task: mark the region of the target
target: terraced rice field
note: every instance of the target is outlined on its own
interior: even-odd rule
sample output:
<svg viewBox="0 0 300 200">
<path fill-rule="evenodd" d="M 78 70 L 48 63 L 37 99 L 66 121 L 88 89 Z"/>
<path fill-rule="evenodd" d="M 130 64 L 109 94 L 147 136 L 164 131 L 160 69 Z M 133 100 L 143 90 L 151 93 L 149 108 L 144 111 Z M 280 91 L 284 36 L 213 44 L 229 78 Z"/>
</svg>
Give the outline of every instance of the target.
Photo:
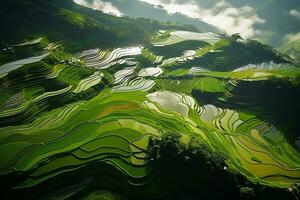
<svg viewBox="0 0 300 200">
<path fill-rule="evenodd" d="M 154 76 L 156 77 L 163 73 L 163 70 L 161 68 L 157 67 L 153 68 L 155 67 L 151 67 L 147 68 L 144 68 L 140 70 L 138 76 L 145 77 L 150 76 Z"/>
<path fill-rule="evenodd" d="M 255 65 L 249 64 L 245 67 L 236 66 L 235 71 L 217 71 L 214 67 L 204 66 L 198 60 L 217 52 L 219 56 L 216 62 L 231 63 L 221 52 L 233 42 L 229 39 L 225 39 L 211 33 L 196 33 L 180 31 L 173 31 L 165 41 L 154 42 L 151 47 L 125 47 L 114 49 L 92 49 L 81 52 L 73 56 L 65 54 L 59 47 L 49 48 L 46 54 L 4 64 L 0 68 L 1 99 L 0 104 L 0 176 L 8 176 L 17 177 L 12 187 L 12 191 L 31 191 L 53 181 L 89 174 L 86 178 L 79 182 L 75 177 L 72 189 L 67 187 L 63 196 L 79 192 L 94 181 L 103 180 L 98 188 L 88 195 L 86 199 L 97 197 L 105 199 L 119 198 L 119 194 L 112 193 L 106 189 L 106 184 L 116 185 L 124 183 L 130 188 L 145 188 L 144 195 L 161 193 L 171 182 L 160 188 L 146 190 L 151 185 L 157 183 L 159 171 L 156 164 L 147 153 L 150 138 L 160 138 L 165 132 L 176 132 L 182 136 L 180 140 L 187 146 L 193 137 L 210 147 L 210 151 L 222 151 L 226 157 L 224 168 L 242 175 L 252 182 L 279 188 L 287 188 L 296 183 L 300 183 L 300 153 L 287 140 L 283 131 L 257 113 L 238 107 L 229 106 L 227 100 L 235 97 L 233 91 L 239 87 L 239 81 L 263 81 L 257 78 L 264 77 L 266 82 L 270 76 L 287 81 L 295 80 L 295 74 L 299 74 L 299 69 L 291 67 L 292 72 L 284 72 L 280 66 L 270 67 L 265 64 Z M 193 49 L 187 46 L 181 56 L 169 58 L 150 52 L 153 47 L 168 47 L 172 52 L 172 45 L 189 40 L 202 41 L 206 43 L 206 47 Z M 141 57 L 151 61 L 151 66 L 144 66 L 138 61 Z M 38 41 L 23 44 L 30 45 L 40 42 Z M 59 198 L 54 191 L 52 198 Z M 201 96 L 195 96 L 196 92 L 200 92 Z M 186 67 L 178 68 L 178 64 Z"/>
<path fill-rule="evenodd" d="M 98 69 L 106 69 L 116 64 L 121 64 L 125 63 L 128 65 L 134 65 L 135 63 L 129 59 L 128 58 L 128 57 L 135 56 L 141 54 L 142 50 L 142 47 L 130 47 L 126 48 L 118 48 L 111 51 L 102 51 L 99 49 L 95 49 L 84 51 L 83 52 L 78 54 L 78 57 L 84 61 L 87 67 L 90 67 Z"/>
<path fill-rule="evenodd" d="M 8 74 L 8 73 L 17 69 L 27 64 L 38 62 L 42 60 L 43 59 L 48 56 L 48 53 L 44 54 L 40 56 L 37 56 L 24 59 L 8 63 L 5 64 L 0 67 L 0 77 L 2 78 Z"/>
<path fill-rule="evenodd" d="M 219 39 L 218 35 L 211 33 L 200 33 L 185 31 L 173 31 L 169 33 L 170 37 L 169 37 L 164 40 L 157 42 L 155 42 L 151 43 L 155 46 L 163 46 L 175 44 L 184 41 L 189 40 L 204 41 L 208 43 L 213 44 L 219 40 Z"/>
</svg>

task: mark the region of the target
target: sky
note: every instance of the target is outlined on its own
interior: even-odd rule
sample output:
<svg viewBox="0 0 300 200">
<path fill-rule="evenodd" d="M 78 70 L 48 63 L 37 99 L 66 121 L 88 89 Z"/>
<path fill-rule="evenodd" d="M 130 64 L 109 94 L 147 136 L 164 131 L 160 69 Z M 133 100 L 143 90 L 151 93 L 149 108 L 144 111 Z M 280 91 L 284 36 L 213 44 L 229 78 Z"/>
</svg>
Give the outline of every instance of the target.
<svg viewBox="0 0 300 200">
<path fill-rule="evenodd" d="M 273 3 L 275 1 L 286 1 L 287 3 L 290 1 L 284 0 L 213 0 L 138 0 L 154 5 L 159 5 L 169 13 L 172 14 L 177 12 L 186 15 L 190 17 L 202 19 L 204 21 L 215 26 L 229 34 L 239 33 L 246 38 L 257 38 L 266 35 L 273 34 L 269 31 L 265 31 L 256 27 L 267 23 L 266 19 L 258 14 L 258 10 Z M 117 7 L 113 5 L 114 0 L 73 0 L 77 3 L 96 9 L 104 11 L 106 13 L 112 13 L 117 16 L 121 16 L 124 14 Z M 289 10 L 289 15 L 300 20 L 300 0 L 293 0 L 295 1 L 299 1 L 299 7 Z"/>
<path fill-rule="evenodd" d="M 139 0 L 150 4 L 163 6 L 163 7 L 168 13 L 173 14 L 177 12 L 188 16 L 194 18 L 199 18 L 206 22 L 215 26 L 223 30 L 229 34 L 240 33 L 247 38 L 252 37 L 257 34 L 255 28 L 254 30 L 253 25 L 261 23 L 265 23 L 265 20 L 261 18 L 255 13 L 255 9 L 252 7 L 247 5 L 238 8 L 233 6 L 228 2 L 224 0 L 218 2 L 211 7 L 207 7 L 207 5 L 201 5 L 201 3 L 197 1 L 191 0 Z M 73 0 L 77 3 L 95 9 L 101 10 L 106 13 L 112 13 L 117 16 L 122 16 L 122 12 L 111 3 L 112 2 L 106 1 L 96 0 L 92 1 L 86 0 Z"/>
<path fill-rule="evenodd" d="M 229 34 L 240 33 L 243 37 L 247 38 L 254 37 L 257 33 L 253 26 L 256 24 L 260 24 L 265 23 L 265 20 L 259 17 L 256 13 L 254 8 L 248 5 L 240 7 L 235 7 L 230 3 L 224 0 L 217 2 L 213 5 L 209 6 L 203 3 L 191 0 L 182 1 L 178 0 L 140 0 L 156 5 L 160 5 L 164 7 L 169 13 L 174 13 L 178 12 L 189 16 L 190 17 L 194 17 L 202 19 L 202 20 L 219 28 Z"/>
<path fill-rule="evenodd" d="M 72 0 L 76 3 L 83 6 L 91 8 L 96 10 L 100 10 L 104 12 L 105 13 L 110 14 L 121 17 L 123 14 L 111 3 L 106 1 L 96 0 L 97 1 L 91 0 Z"/>
<path fill-rule="evenodd" d="M 300 19 L 300 8 L 299 11 L 295 9 L 291 9 L 293 10 L 290 10 L 289 14 L 294 17 Z"/>
</svg>

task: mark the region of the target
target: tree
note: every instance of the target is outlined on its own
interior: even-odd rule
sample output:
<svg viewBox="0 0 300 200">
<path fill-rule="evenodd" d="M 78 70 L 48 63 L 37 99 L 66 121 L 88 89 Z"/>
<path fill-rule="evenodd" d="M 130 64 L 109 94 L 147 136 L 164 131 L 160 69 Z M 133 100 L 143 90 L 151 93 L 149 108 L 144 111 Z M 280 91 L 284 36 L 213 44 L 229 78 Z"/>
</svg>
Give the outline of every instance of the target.
<svg viewBox="0 0 300 200">
<path fill-rule="evenodd" d="M 149 139 L 149 144 L 147 154 L 148 152 L 148 156 L 152 159 L 156 159 L 155 160 L 159 158 L 159 149 L 160 147 L 159 140 L 158 140 L 151 136 Z"/>
<path fill-rule="evenodd" d="M 159 150 L 160 156 L 164 159 L 168 159 L 178 157 L 184 150 L 184 148 L 179 139 L 180 139 L 181 135 L 177 133 L 171 133 L 169 132 L 164 134 L 161 140 L 160 151 Z"/>
<path fill-rule="evenodd" d="M 204 143 L 201 143 L 198 139 L 194 138 L 190 141 L 187 151 L 190 152 L 192 158 L 197 159 L 204 159 L 208 165 L 213 165 L 219 168 L 223 168 L 224 167 L 226 158 L 225 157 L 222 153 L 217 151 L 212 151 L 214 150 L 210 149 L 208 145 Z"/>
<path fill-rule="evenodd" d="M 153 159 L 165 159 L 163 160 L 178 158 L 182 153 L 185 149 L 183 144 L 181 144 L 179 138 L 180 140 L 181 135 L 177 133 L 172 133 L 168 132 L 164 134 L 163 134 L 162 138 L 156 139 L 158 138 L 150 137 L 149 141 L 148 152 L 149 157 Z"/>
<path fill-rule="evenodd" d="M 240 187 L 240 198 L 243 200 L 250 200 L 254 199 L 256 195 L 255 196 L 255 192 L 253 188 L 248 186 L 244 186 L 246 187 Z"/>
<path fill-rule="evenodd" d="M 290 187 L 289 191 L 291 191 L 294 196 L 296 200 L 299 200 L 300 198 L 300 184 L 295 184 L 291 187 Z"/>
<path fill-rule="evenodd" d="M 214 169 L 224 169 L 225 163 L 226 158 L 223 153 L 217 151 L 213 151 L 207 144 L 201 142 L 196 138 L 192 138 L 187 146 L 180 141 L 181 135 L 177 133 L 166 132 L 161 138 L 150 137 L 149 142 L 147 153 L 148 153 L 149 158 L 156 160 L 166 160 L 174 162 L 194 162 L 200 164 L 205 163 L 209 168 Z"/>
<path fill-rule="evenodd" d="M 244 40 L 240 35 L 239 33 L 236 33 L 232 35 L 231 38 L 235 41 L 236 41 L 240 39 L 240 40 Z"/>
</svg>

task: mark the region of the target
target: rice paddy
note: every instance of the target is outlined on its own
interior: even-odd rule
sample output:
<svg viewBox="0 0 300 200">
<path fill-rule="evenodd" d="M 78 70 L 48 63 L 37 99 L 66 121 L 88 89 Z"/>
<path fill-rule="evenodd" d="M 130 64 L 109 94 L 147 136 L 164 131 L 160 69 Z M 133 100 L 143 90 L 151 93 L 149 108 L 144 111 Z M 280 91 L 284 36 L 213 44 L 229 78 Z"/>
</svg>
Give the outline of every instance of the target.
<svg viewBox="0 0 300 200">
<path fill-rule="evenodd" d="M 211 33 L 197 33 L 181 31 L 160 32 L 150 46 L 126 47 L 111 49 L 96 49 L 86 50 L 73 55 L 68 55 L 58 46 L 47 48 L 48 53 L 35 57 L 30 57 L 4 64 L 0 68 L 1 99 L 0 104 L 0 177 L 15 177 L 10 190 L 17 192 L 31 191 L 37 188 L 44 188 L 46 183 L 61 180 L 67 177 L 88 173 L 93 174 L 78 182 L 71 188 L 65 187 L 68 192 L 62 193 L 64 197 L 77 192 L 98 179 L 108 180 L 100 183 L 101 188 L 96 189 L 85 198 L 121 199 L 121 195 L 105 190 L 105 186 L 110 187 L 120 181 L 130 188 L 143 188 L 149 195 L 162 193 L 165 188 L 146 189 L 156 184 L 159 179 L 157 166 L 147 153 L 150 138 L 161 138 L 165 132 L 175 132 L 181 135 L 181 140 L 185 146 L 194 138 L 209 146 L 210 150 L 223 152 L 226 158 L 224 168 L 240 174 L 251 182 L 277 188 L 288 188 L 300 182 L 300 152 L 287 140 L 285 130 L 261 116 L 265 113 L 252 112 L 250 107 L 242 107 L 247 104 L 238 101 L 244 97 L 242 81 L 246 81 L 248 85 L 268 82 L 270 78 L 287 81 L 294 87 L 299 87 L 295 82 L 299 69 L 295 67 L 288 67 L 291 71 L 287 73 L 284 65 L 280 66 L 271 62 L 256 65 L 249 63 L 243 67 L 244 62 L 234 63 L 224 50 L 234 42 Z M 205 42 L 205 46 L 193 48 L 195 46 L 178 47 L 181 55 L 173 57 L 157 54 L 160 48 L 167 48 L 172 52 L 172 46 L 189 40 Z M 228 65 L 234 70 L 221 70 L 215 66 Z M 40 39 L 20 44 L 24 46 L 39 43 Z M 141 57 L 152 64 L 145 66 L 140 62 Z M 216 55 L 214 67 L 208 57 Z M 170 34 L 167 38 L 158 40 L 161 34 Z M 236 99 L 236 107 L 228 105 Z M 39 194 L 47 194 L 47 189 L 39 191 Z M 256 99 L 254 92 L 251 98 Z M 295 144 L 300 145 L 297 139 Z"/>
</svg>

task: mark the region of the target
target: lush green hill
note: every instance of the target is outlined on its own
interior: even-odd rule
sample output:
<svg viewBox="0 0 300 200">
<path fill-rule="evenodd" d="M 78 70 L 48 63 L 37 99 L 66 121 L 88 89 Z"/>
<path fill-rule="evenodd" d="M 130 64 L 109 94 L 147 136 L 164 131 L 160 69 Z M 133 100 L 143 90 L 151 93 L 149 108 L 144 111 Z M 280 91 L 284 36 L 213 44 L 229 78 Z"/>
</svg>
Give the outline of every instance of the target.
<svg viewBox="0 0 300 200">
<path fill-rule="evenodd" d="M 8 44 L 1 49 L 0 60 L 0 188 L 3 199 L 173 199 L 276 199 L 297 199 L 299 195 L 300 173 L 299 107 L 300 69 L 292 59 L 268 46 L 252 40 L 244 40 L 237 35 L 230 36 L 207 33 L 192 32 L 193 27 L 163 24 L 144 19 L 119 18 L 81 7 L 69 1 L 37 1 L 11 1 L 0 7 L 9 17 L 0 24 L 6 28 L 2 33 L 1 43 Z M 35 16 L 31 23 L 22 16 Z"/>
<path fill-rule="evenodd" d="M 156 20 L 163 22 L 170 22 L 184 24 L 190 24 L 194 26 L 200 30 L 204 32 L 215 32 L 222 33 L 222 31 L 212 25 L 200 20 L 197 18 L 192 18 L 187 16 L 180 13 L 176 13 L 170 14 L 160 6 L 155 6 L 146 2 L 141 1 L 137 0 L 109 0 L 104 2 L 109 2 L 119 10 L 122 14 L 130 17 L 135 18 L 143 17 Z M 78 3 L 92 8 L 97 5 L 97 1 L 91 0 L 85 0 L 81 1 L 81 0 L 77 1 L 73 1 Z"/>
<path fill-rule="evenodd" d="M 0 37 L 0 44 L 3 46 L 12 44 L 17 41 L 21 41 L 29 37 L 33 38 L 40 37 L 46 37 L 53 41 L 62 41 L 68 49 L 74 51 L 85 48 L 102 47 L 114 47 L 142 43 L 146 43 L 149 37 L 154 31 L 168 27 L 171 28 L 183 28 L 183 25 L 164 25 L 156 21 L 141 18 L 136 20 L 132 19 L 115 17 L 101 12 L 79 6 L 70 0 L 56 0 L 52 1 L 46 0 L 15 0 L 11 1 L 0 1 L 1 10 L 0 17 L 6 20 L 1 20 L 0 25 L 1 30 Z M 195 28 L 186 26 L 186 29 L 196 30 Z"/>
</svg>

